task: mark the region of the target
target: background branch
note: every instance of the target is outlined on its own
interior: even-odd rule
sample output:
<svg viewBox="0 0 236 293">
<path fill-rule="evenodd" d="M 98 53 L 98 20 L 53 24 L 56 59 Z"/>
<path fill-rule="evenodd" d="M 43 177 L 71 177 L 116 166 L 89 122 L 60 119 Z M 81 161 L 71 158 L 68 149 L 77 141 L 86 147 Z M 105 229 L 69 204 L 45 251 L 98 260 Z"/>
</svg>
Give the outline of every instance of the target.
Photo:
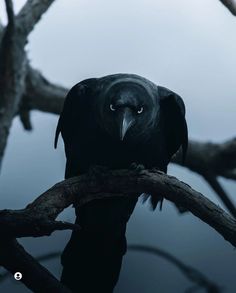
<svg viewBox="0 0 236 293">
<path fill-rule="evenodd" d="M 133 251 L 144 252 L 152 254 L 163 258 L 169 262 L 177 267 L 185 276 L 188 280 L 196 284 L 196 288 L 199 289 L 204 289 L 209 293 L 218 293 L 222 292 L 221 288 L 217 285 L 211 281 L 199 271 L 187 265 L 177 258 L 171 254 L 159 248 L 145 245 L 131 244 L 132 245 L 128 245 L 128 249 Z"/>
<path fill-rule="evenodd" d="M 8 23 L 6 27 L 3 31 L 2 39 L 0 45 L 0 138 L 1 136 L 0 145 L 0 168 L 3 157 L 12 121 L 16 114 L 20 112 L 21 99 L 25 90 L 25 83 L 28 63 L 25 51 L 25 47 L 28 35 L 31 32 L 35 25 L 39 20 L 41 16 L 49 7 L 53 1 L 51 0 L 28 0 L 17 16 L 14 16 L 12 1 L 10 0 L 6 0 L 6 7 L 8 18 Z M 24 118 L 23 120 L 25 128 L 30 128 L 29 118 L 24 112 Z"/>
<path fill-rule="evenodd" d="M 16 18 L 18 27 L 18 32 L 21 36 L 22 39 L 26 41 L 27 38 L 29 34 L 34 28 L 34 27 L 41 17 L 47 10 L 54 1 L 55 0 L 28 0 L 22 8 Z"/>
<path fill-rule="evenodd" d="M 6 5 L 6 9 L 8 20 L 8 26 L 14 26 L 15 22 L 14 13 L 13 4 L 12 0 L 5 0 Z"/>
<path fill-rule="evenodd" d="M 153 254 L 167 260 L 172 264 L 176 266 L 186 277 L 191 282 L 195 283 L 197 288 L 199 289 L 201 288 L 206 289 L 207 292 L 212 293 L 218 293 L 222 292 L 221 288 L 218 285 L 211 281 L 204 275 L 199 271 L 185 264 L 180 260 L 171 254 L 159 248 L 145 245 L 129 244 L 127 248 L 130 251 L 144 252 L 148 253 Z M 34 258 L 39 262 L 41 262 L 61 257 L 61 252 L 59 251 L 57 252 L 52 252 L 41 255 Z M 9 272 L 5 272 L 0 274 L 0 282 L 3 282 L 6 278 L 10 276 Z"/>
<path fill-rule="evenodd" d="M 226 7 L 227 7 L 230 12 L 235 16 L 236 16 L 236 4 L 234 0 L 220 0 L 221 3 Z"/>
</svg>

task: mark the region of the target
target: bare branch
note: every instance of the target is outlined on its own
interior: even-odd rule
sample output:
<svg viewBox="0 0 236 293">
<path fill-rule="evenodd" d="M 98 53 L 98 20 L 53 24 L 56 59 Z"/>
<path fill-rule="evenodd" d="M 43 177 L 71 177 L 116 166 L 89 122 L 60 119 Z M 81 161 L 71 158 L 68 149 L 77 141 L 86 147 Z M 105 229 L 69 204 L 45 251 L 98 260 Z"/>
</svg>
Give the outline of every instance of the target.
<svg viewBox="0 0 236 293">
<path fill-rule="evenodd" d="M 236 179 L 235 175 L 236 161 L 236 138 L 233 138 L 223 143 L 199 142 L 192 140 L 189 141 L 189 145 L 186 160 L 184 165 L 182 164 L 181 159 L 180 153 L 175 157 L 173 158 L 173 162 L 184 166 L 195 172 L 201 174 L 205 174 L 206 170 L 206 165 L 208 171 L 215 176 L 221 176 L 230 179 Z"/>
<path fill-rule="evenodd" d="M 47 261 L 48 260 L 52 260 L 52 259 L 60 257 L 61 253 L 61 251 L 57 251 L 59 252 L 51 252 L 41 255 L 37 257 L 35 257 L 35 261 L 36 260 L 39 262 Z M 0 273 L 0 282 L 2 282 L 11 275 L 7 270 L 6 272 Z"/>
<path fill-rule="evenodd" d="M 14 13 L 13 4 L 12 0 L 5 0 L 6 6 L 6 10 L 8 18 L 8 26 L 14 26 L 15 20 Z"/>
<path fill-rule="evenodd" d="M 29 67 L 26 80 L 26 89 L 25 94 L 23 98 L 23 104 L 25 99 L 31 109 L 36 109 L 41 111 L 48 112 L 56 114 L 60 114 L 63 106 L 64 100 L 68 90 L 60 86 L 54 84 L 48 81 L 40 72 Z"/>
<path fill-rule="evenodd" d="M 23 38 L 26 40 L 29 34 L 34 28 L 34 27 L 41 17 L 47 10 L 54 1 L 55 0 L 28 0 L 23 7 L 19 13 L 16 18 L 19 31 L 21 38 Z"/>
<path fill-rule="evenodd" d="M 234 205 L 225 191 L 217 179 L 217 178 L 209 174 L 206 174 L 204 177 L 205 179 L 216 193 L 225 205 L 231 214 L 236 218 L 236 209 L 235 205 Z"/>
<path fill-rule="evenodd" d="M 221 3 L 226 7 L 227 7 L 230 12 L 235 16 L 236 16 L 236 4 L 234 0 L 220 0 Z"/>
<path fill-rule="evenodd" d="M 28 64 L 24 48 L 27 41 L 28 35 L 35 25 L 39 20 L 41 16 L 48 8 L 52 4 L 53 0 L 28 0 L 18 15 L 14 18 L 14 14 L 11 0 L 5 0 L 6 2 L 9 22 L 2 37 L 2 41 L 0 44 L 0 138 L 1 136 L 0 145 L 0 168 L 3 157 L 9 132 L 14 116 L 18 113 L 22 96 L 25 90 L 25 83 L 27 68 L 27 64 Z M 23 120 L 25 128 L 30 128 L 29 118 L 24 111 Z"/>
<path fill-rule="evenodd" d="M 10 272 L 14 275 L 17 272 L 21 272 L 23 276 L 21 280 L 26 286 L 34 292 L 48 292 L 69 293 L 70 291 L 63 286 L 49 271 L 38 263 L 31 255 L 27 253 L 21 245 L 14 239 L 8 239 L 0 242 L 0 264 L 6 268 Z"/>
<path fill-rule="evenodd" d="M 21 46 L 19 38 L 16 32 L 15 25 L 14 15 L 11 1 L 6 1 L 8 14 L 9 22 L 6 28 L 4 29 L 1 43 L 0 44 L 0 138 L 1 136 L 0 145 L 0 166 L 1 163 L 8 136 L 9 130 L 14 116 L 17 111 L 19 103 L 21 96 L 24 91 L 25 69 L 26 59 L 24 50 L 24 46 Z"/>
<path fill-rule="evenodd" d="M 218 182 L 216 177 L 221 176 L 230 179 L 236 180 L 236 138 L 232 139 L 220 144 L 214 143 L 204 143 L 191 140 L 189 144 L 186 161 L 184 167 L 188 168 L 192 171 L 199 173 L 210 185 L 222 201 L 226 207 L 235 218 L 236 216 L 236 208 L 234 204 Z M 180 152 L 173 158 L 173 162 L 182 165 L 181 154 Z"/>
<path fill-rule="evenodd" d="M 163 258 L 165 259 L 176 266 L 185 276 L 187 278 L 192 282 L 196 284 L 198 289 L 203 288 L 205 288 L 207 292 L 212 293 L 218 293 L 222 292 L 222 291 L 218 285 L 207 279 L 207 277 L 205 276 L 199 271 L 189 266 L 188 266 L 174 256 L 167 252 L 159 248 L 145 245 L 132 244 L 127 246 L 129 250 L 150 253 Z"/>
<path fill-rule="evenodd" d="M 3 232 L 13 234 L 16 230 L 18 237 L 26 236 L 28 232 L 30 237 L 32 234 L 32 225 L 35 219 L 30 220 L 29 215 L 37 214 L 38 221 L 54 220 L 63 209 L 76 202 L 76 205 L 82 205 L 92 200 L 115 196 L 124 196 L 144 193 L 161 196 L 181 206 L 186 209 L 216 230 L 221 235 L 234 246 L 236 246 L 236 221 L 219 207 L 205 197 L 200 193 L 194 190 L 189 186 L 173 177 L 156 170 L 144 170 L 139 173 L 131 170 L 116 170 L 108 172 L 104 176 L 103 180 L 96 178 L 92 179 L 91 176 L 85 175 L 68 179 L 59 183 L 41 195 L 24 210 L 18 211 L 2 211 L 0 218 L 0 230 L 5 230 Z M 21 220 L 25 215 L 29 220 L 25 221 L 23 229 L 19 219 L 16 223 L 15 220 L 20 213 Z M 42 232 L 34 231 L 33 236 L 41 236 Z M 15 223 L 12 229 L 12 224 L 7 223 Z M 7 215 L 7 220 L 3 218 Z"/>
<path fill-rule="evenodd" d="M 47 217 L 42 214 L 38 215 L 34 210 L 27 209 L 25 210 L 16 210 L 18 211 L 4 210 L 0 211 L 0 223 L 1 231 L 11 237 L 21 237 L 28 236 L 37 237 L 42 236 L 49 235 L 56 230 L 79 229 L 78 225 L 66 222 L 56 221 Z"/>
</svg>

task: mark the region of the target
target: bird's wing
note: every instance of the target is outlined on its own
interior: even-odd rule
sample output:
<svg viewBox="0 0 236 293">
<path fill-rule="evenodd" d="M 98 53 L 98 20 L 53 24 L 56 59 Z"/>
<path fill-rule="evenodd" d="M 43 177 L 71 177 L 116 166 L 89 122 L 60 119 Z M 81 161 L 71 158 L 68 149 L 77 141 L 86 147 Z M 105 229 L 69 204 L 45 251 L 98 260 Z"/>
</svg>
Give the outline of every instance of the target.
<svg viewBox="0 0 236 293">
<path fill-rule="evenodd" d="M 82 117 L 85 112 L 85 108 L 89 101 L 89 96 L 91 96 L 93 90 L 96 84 L 96 78 L 87 79 L 82 81 L 71 88 L 66 97 L 65 100 L 62 112 L 61 113 L 58 122 L 55 135 L 54 146 L 56 149 L 59 135 L 61 132 L 65 142 L 71 135 L 70 131 L 73 129 L 74 123 L 78 118 Z"/>
<path fill-rule="evenodd" d="M 58 123 L 56 130 L 54 143 L 54 147 L 57 147 L 58 138 L 61 132 L 64 142 L 65 146 L 65 150 L 67 159 L 66 166 L 65 178 L 71 177 L 78 173 L 78 164 L 81 171 L 83 168 L 83 159 L 78 158 L 82 154 L 79 154 L 81 141 L 80 139 L 82 135 L 82 133 L 86 132 L 87 126 L 85 123 L 91 110 L 91 104 L 93 100 L 94 95 L 94 91 L 96 87 L 96 79 L 94 78 L 92 79 L 88 79 L 81 82 L 72 87 L 72 88 L 68 93 L 65 100 L 64 104 L 63 109 L 59 118 Z"/>
<path fill-rule="evenodd" d="M 185 118 L 185 106 L 183 101 L 181 97 L 175 93 L 163 87 L 158 86 L 158 92 L 160 100 L 160 114 L 163 127 L 163 132 L 165 137 L 167 150 L 168 151 L 169 159 L 177 152 L 180 147 L 182 147 L 182 153 L 183 163 L 185 158 L 187 150 L 188 144 L 188 133 L 187 124 Z"/>
</svg>

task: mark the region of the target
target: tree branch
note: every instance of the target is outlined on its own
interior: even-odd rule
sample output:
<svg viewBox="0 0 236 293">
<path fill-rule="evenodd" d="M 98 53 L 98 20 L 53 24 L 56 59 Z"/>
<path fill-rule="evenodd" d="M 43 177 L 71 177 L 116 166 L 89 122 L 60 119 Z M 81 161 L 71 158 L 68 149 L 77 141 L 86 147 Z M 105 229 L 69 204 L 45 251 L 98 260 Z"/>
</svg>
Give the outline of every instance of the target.
<svg viewBox="0 0 236 293">
<path fill-rule="evenodd" d="M 12 0 L 5 0 L 6 5 L 6 9 L 8 20 L 8 26 L 14 26 L 15 22 L 14 12 Z"/>
<path fill-rule="evenodd" d="M 55 0 L 28 0 L 22 8 L 16 18 L 18 27 L 18 33 L 20 34 L 22 39 L 26 40 L 29 34 L 34 28 L 34 27 L 41 17 L 47 10 L 54 1 Z"/>
<path fill-rule="evenodd" d="M 70 291 L 63 286 L 49 271 L 38 263 L 32 256 L 28 254 L 20 244 L 14 239 L 5 240 L 0 242 L 0 264 L 6 268 L 10 272 L 14 275 L 17 272 L 21 272 L 23 276 L 21 280 L 26 286 L 34 292 L 48 292 L 69 293 Z"/>
<path fill-rule="evenodd" d="M 15 19 L 13 9 L 12 1 L 6 0 L 6 8 L 8 16 L 9 22 L 3 32 L 2 40 L 0 44 L 0 138 L 1 136 L 0 145 L 0 166 L 1 163 L 9 132 L 10 127 L 14 116 L 18 108 L 19 103 L 21 96 L 24 91 L 25 67 L 25 61 L 26 59 L 24 49 L 21 45 L 18 36 L 16 32 Z"/>
<path fill-rule="evenodd" d="M 204 177 L 212 188 L 220 198 L 231 214 L 236 218 L 236 210 L 235 206 L 229 198 L 227 194 L 219 182 L 216 177 L 215 177 L 210 174 L 206 174 Z"/>
<path fill-rule="evenodd" d="M 197 288 L 199 289 L 201 288 L 206 289 L 207 292 L 212 293 L 218 293 L 222 292 L 221 288 L 217 285 L 211 281 L 199 271 L 192 267 L 188 266 L 174 256 L 167 252 L 159 248 L 145 245 L 141 245 L 133 244 L 132 245 L 128 245 L 128 249 L 130 250 L 149 253 L 163 258 L 177 267 L 185 276 L 187 278 L 192 282 L 196 284 Z"/>
<path fill-rule="evenodd" d="M 77 205 L 82 205 L 92 200 L 115 196 L 124 196 L 144 193 L 161 196 L 174 203 L 181 206 L 212 227 L 221 235 L 234 246 L 236 246 L 236 221 L 219 207 L 205 197 L 200 193 L 194 190 L 189 186 L 173 177 L 156 170 L 144 170 L 139 173 L 131 170 L 117 170 L 104 173 L 103 179 L 91 178 L 91 176 L 85 175 L 68 179 L 57 184 L 36 199 L 23 210 L 17 211 L 11 211 L 5 210 L 0 213 L 0 230 L 4 230 L 4 233 L 8 233 L 12 235 L 16 232 L 18 237 L 27 236 L 41 236 L 43 231 L 34 231 L 35 215 L 37 215 L 38 222 L 48 220 L 53 221 L 61 211 L 73 203 Z M 20 215 L 21 220 L 24 216 L 28 219 L 24 223 L 23 228 L 19 219 L 16 223 L 16 219 Z"/>
<path fill-rule="evenodd" d="M 175 266 L 188 278 L 190 282 L 196 283 L 198 289 L 202 288 L 207 290 L 207 292 L 212 293 L 218 293 L 222 292 L 221 288 L 216 284 L 211 281 L 199 271 L 196 269 L 186 265 L 180 260 L 171 254 L 159 248 L 145 245 L 129 244 L 127 248 L 130 251 L 134 251 L 150 253 L 165 259 Z M 56 252 L 50 252 L 39 256 L 34 258 L 39 262 L 46 261 L 56 258 L 60 257 L 61 253 L 60 251 Z M 9 272 L 5 272 L 0 275 L 0 282 L 4 281 L 10 275 Z"/>
<path fill-rule="evenodd" d="M 26 100 L 31 110 L 32 109 L 36 109 L 44 112 L 48 112 L 56 114 L 60 114 L 63 106 L 64 100 L 68 90 L 60 86 L 54 84 L 49 82 L 38 70 L 32 69 L 29 65 L 26 80 L 26 90 L 23 99 L 23 104 Z"/>
<path fill-rule="evenodd" d="M 234 0 L 220 0 L 221 3 L 235 16 L 236 16 L 236 4 Z"/>
<path fill-rule="evenodd" d="M 9 22 L 3 33 L 2 40 L 0 44 L 0 138 L 1 136 L 0 145 L 0 168 L 7 142 L 9 131 L 14 117 L 20 110 L 21 116 L 22 116 L 25 128 L 30 128 L 29 117 L 24 111 L 20 109 L 21 100 L 22 96 L 25 91 L 25 82 L 27 70 L 27 58 L 24 50 L 28 35 L 39 20 L 42 14 L 46 11 L 53 1 L 54 0 L 28 0 L 16 17 L 14 15 L 12 1 L 10 0 L 6 0 L 6 6 Z"/>
</svg>

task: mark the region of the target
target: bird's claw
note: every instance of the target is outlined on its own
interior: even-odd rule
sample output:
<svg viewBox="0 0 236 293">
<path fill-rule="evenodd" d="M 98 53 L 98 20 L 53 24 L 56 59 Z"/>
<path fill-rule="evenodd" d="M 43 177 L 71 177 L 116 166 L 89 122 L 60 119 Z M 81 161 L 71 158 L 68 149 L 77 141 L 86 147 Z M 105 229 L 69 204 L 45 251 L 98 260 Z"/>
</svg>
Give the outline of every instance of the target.
<svg viewBox="0 0 236 293">
<path fill-rule="evenodd" d="M 135 163 L 134 161 L 132 164 L 131 162 L 130 169 L 132 170 L 139 171 L 143 171 L 145 169 L 144 165 Z"/>
</svg>

